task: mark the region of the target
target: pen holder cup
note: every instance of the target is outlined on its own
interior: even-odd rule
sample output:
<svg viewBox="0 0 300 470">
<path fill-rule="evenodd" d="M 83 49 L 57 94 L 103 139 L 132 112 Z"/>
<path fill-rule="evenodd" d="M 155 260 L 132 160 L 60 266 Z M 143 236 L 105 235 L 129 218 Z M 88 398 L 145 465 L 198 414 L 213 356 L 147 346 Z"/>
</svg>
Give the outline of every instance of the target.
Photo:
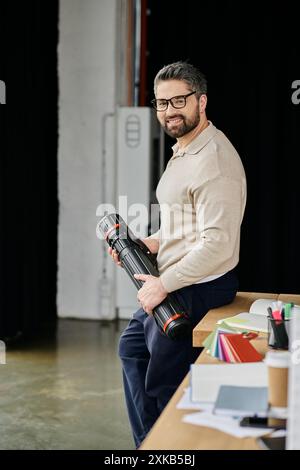
<svg viewBox="0 0 300 470">
<path fill-rule="evenodd" d="M 290 320 L 276 320 L 269 317 L 268 320 L 268 344 L 271 348 L 278 349 L 289 349 L 289 338 Z"/>
</svg>

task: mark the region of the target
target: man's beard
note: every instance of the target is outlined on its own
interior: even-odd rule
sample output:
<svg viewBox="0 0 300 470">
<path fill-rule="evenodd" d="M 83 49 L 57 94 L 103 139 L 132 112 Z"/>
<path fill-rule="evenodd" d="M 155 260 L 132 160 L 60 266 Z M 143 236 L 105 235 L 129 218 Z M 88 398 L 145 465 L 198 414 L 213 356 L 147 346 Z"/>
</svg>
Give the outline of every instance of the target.
<svg viewBox="0 0 300 470">
<path fill-rule="evenodd" d="M 172 129 L 168 128 L 168 124 L 167 122 L 168 118 L 165 119 L 164 124 L 162 124 L 162 126 L 164 130 L 170 137 L 175 138 L 179 138 L 185 135 L 191 131 L 196 128 L 200 121 L 200 114 L 198 109 L 197 109 L 193 119 L 188 119 L 184 117 L 184 116 L 180 114 L 176 114 L 176 116 L 172 116 L 172 119 L 173 118 L 177 117 L 182 119 L 182 123 L 178 126 L 174 126 Z"/>
</svg>

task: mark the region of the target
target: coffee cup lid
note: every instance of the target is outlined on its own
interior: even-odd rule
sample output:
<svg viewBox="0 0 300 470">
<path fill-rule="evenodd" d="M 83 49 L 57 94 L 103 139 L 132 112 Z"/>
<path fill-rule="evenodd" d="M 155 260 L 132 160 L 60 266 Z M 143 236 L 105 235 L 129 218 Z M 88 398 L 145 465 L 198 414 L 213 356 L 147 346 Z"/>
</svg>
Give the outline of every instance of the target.
<svg viewBox="0 0 300 470">
<path fill-rule="evenodd" d="M 278 368 L 284 368 L 289 367 L 290 361 L 290 352 L 288 351 L 268 351 L 266 354 L 264 363 L 265 362 L 267 366 Z"/>
</svg>

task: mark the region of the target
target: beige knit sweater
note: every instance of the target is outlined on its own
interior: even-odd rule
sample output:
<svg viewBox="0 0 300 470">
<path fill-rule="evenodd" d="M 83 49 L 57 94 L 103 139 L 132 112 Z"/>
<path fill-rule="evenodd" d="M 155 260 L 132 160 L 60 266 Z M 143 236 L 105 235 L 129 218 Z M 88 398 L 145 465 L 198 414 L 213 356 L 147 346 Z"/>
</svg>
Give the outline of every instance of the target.
<svg viewBox="0 0 300 470">
<path fill-rule="evenodd" d="M 196 283 L 209 281 L 233 269 L 238 264 L 240 243 L 240 230 L 246 202 L 246 179 L 242 163 L 237 152 L 225 135 L 210 123 L 185 149 L 179 149 L 178 144 L 173 147 L 173 154 L 159 182 L 156 193 L 160 208 L 161 219 L 160 230 L 150 237 L 159 239 L 160 244 L 157 259 L 161 281 L 168 292 Z"/>
</svg>

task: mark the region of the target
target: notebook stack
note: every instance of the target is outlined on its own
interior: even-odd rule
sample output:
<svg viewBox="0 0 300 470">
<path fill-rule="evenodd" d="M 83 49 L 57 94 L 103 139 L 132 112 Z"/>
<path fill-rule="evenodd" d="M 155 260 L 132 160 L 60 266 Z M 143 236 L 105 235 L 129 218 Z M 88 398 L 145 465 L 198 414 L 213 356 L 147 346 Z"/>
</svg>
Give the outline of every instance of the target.
<svg viewBox="0 0 300 470">
<path fill-rule="evenodd" d="M 253 346 L 250 342 L 250 340 L 258 336 L 257 333 L 249 332 L 237 332 L 235 328 L 230 327 L 224 323 L 222 323 L 204 340 L 203 345 L 211 356 L 218 358 L 223 361 L 231 363 L 254 362 L 262 361 L 263 357 Z"/>
<path fill-rule="evenodd" d="M 213 411 L 216 414 L 228 416 L 240 416 L 238 417 L 247 416 L 266 417 L 268 412 L 269 405 L 268 404 L 268 387 L 258 387 L 252 386 L 248 387 L 242 386 L 221 385 L 218 394 Z"/>
</svg>

